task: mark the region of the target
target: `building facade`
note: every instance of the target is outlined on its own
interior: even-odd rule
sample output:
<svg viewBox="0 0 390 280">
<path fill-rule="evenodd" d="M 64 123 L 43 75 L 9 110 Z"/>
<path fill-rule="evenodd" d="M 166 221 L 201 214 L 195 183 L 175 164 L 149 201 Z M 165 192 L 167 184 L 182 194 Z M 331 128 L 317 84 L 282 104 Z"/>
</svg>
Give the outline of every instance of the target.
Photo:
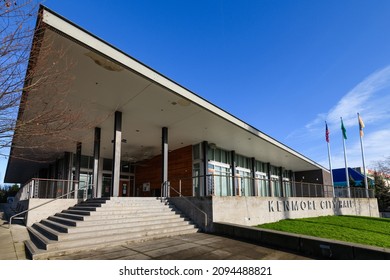
<svg viewBox="0 0 390 280">
<path fill-rule="evenodd" d="M 29 69 L 37 72 L 48 67 L 58 67 L 58 72 L 67 71 L 61 76 L 73 78 L 62 81 L 66 86 L 66 94 L 56 94 L 56 87 L 45 84 L 33 90 L 37 98 L 29 92 L 24 92 L 18 118 L 19 122 L 30 119 L 41 112 L 43 102 L 55 111 L 57 104 L 64 104 L 79 116 L 75 121 L 79 124 L 52 134 L 28 137 L 16 131 L 4 181 L 24 184 L 35 178 L 40 178 L 40 191 L 34 191 L 37 196 L 55 197 L 73 191 L 86 190 L 89 197 L 114 196 L 161 196 L 164 183 L 170 182 L 169 195 L 202 196 L 270 196 L 283 197 L 296 196 L 298 191 L 295 182 L 323 185 L 331 185 L 329 173 L 325 168 L 209 102 L 53 12 L 41 6 L 34 42 Z M 60 58 L 54 51 L 40 54 L 46 47 L 52 50 L 64 50 Z M 63 67 L 70 61 L 75 63 L 68 68 Z M 33 145 L 40 141 L 48 145 Z M 319 192 L 325 196 L 323 187 Z"/>
</svg>

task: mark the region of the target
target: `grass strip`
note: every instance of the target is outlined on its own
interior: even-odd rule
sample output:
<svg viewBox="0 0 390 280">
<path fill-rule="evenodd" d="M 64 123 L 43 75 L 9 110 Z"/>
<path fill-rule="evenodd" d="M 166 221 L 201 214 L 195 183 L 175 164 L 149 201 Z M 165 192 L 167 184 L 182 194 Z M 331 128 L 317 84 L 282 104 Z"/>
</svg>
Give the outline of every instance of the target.
<svg viewBox="0 0 390 280">
<path fill-rule="evenodd" d="M 381 247 L 390 248 L 390 219 L 355 216 L 324 216 L 322 217 L 295 219 L 288 219 L 273 223 L 263 224 L 256 226 L 259 228 L 270 229 L 287 232 L 324 238 L 362 244 Z"/>
</svg>

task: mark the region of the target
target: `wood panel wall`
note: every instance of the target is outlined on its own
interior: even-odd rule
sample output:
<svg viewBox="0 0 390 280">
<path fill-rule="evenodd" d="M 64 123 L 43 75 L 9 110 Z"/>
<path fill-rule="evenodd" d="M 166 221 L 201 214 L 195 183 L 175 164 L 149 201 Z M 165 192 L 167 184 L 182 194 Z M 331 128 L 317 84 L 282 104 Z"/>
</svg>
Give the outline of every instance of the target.
<svg viewBox="0 0 390 280">
<path fill-rule="evenodd" d="M 172 187 L 179 191 L 179 180 L 182 179 L 182 184 L 181 193 L 185 196 L 192 196 L 192 147 L 191 145 L 169 152 L 168 155 L 168 179 L 170 182 Z M 162 156 L 160 155 L 149 160 L 141 162 L 136 166 L 135 173 L 135 178 L 136 192 L 137 196 L 159 196 L 161 187 L 162 160 Z M 150 183 L 150 191 L 143 192 L 143 183 Z M 171 190 L 170 192 L 171 196 L 177 196 L 177 193 Z"/>
</svg>

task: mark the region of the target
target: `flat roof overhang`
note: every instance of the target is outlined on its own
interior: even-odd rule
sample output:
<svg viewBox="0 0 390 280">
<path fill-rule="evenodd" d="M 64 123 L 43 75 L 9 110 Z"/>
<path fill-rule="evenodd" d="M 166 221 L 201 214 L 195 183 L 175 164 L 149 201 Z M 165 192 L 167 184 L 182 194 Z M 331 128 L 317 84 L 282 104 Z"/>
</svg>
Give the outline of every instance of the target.
<svg viewBox="0 0 390 280">
<path fill-rule="evenodd" d="M 112 158 L 112 147 L 114 116 L 115 111 L 122 111 L 122 138 L 127 140 L 122 145 L 122 159 L 136 162 L 158 155 L 161 150 L 161 127 L 169 127 L 169 149 L 173 150 L 204 141 L 215 144 L 222 149 L 233 150 L 238 154 L 250 157 L 295 171 L 301 171 L 319 169 L 327 170 L 322 166 L 223 110 L 119 50 L 46 8 L 42 6 L 40 12 L 43 24 L 42 46 L 49 44 L 56 50 L 65 50 L 60 62 L 54 55 L 41 61 L 39 57 L 33 67 L 43 67 L 55 63 L 61 69 L 70 64 L 64 79 L 71 77 L 66 82 L 67 94 L 56 97 L 55 91 L 46 86 L 41 89 L 34 89 L 42 96 L 47 96 L 48 103 L 67 104 L 76 112 L 82 112 L 82 118 L 78 119 L 82 127 L 71 129 L 49 136 L 51 145 L 27 148 L 25 140 L 14 138 L 5 178 L 6 182 L 25 182 L 44 165 L 62 155 L 65 151 L 75 152 L 77 142 L 82 142 L 82 154 L 93 156 L 94 131 L 93 127 L 100 127 L 102 131 L 101 146 L 101 157 Z M 35 99 L 24 93 L 28 106 L 19 111 L 19 118 L 28 118 L 36 114 L 41 107 L 42 98 Z M 45 160 L 40 156 L 44 154 Z"/>
</svg>

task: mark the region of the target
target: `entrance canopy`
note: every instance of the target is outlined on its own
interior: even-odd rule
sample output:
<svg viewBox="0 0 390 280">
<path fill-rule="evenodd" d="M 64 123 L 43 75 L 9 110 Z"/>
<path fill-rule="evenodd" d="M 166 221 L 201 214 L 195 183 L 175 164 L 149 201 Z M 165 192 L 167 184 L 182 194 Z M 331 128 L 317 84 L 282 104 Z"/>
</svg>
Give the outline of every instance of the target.
<svg viewBox="0 0 390 280">
<path fill-rule="evenodd" d="M 53 134 L 37 135 L 23 135 L 19 137 L 16 130 L 5 178 L 6 182 L 24 183 L 41 167 L 56 159 L 65 152 L 75 152 L 77 142 L 82 142 L 82 154 L 92 156 L 94 141 L 94 127 L 101 127 L 101 145 L 100 156 L 104 158 L 113 158 L 113 128 L 115 111 L 122 111 L 122 139 L 121 158 L 130 162 L 137 162 L 161 154 L 161 127 L 169 128 L 169 149 L 173 150 L 205 141 L 215 144 L 222 149 L 233 150 L 237 153 L 279 166 L 295 172 L 325 168 L 209 102 L 119 50 L 44 7 L 41 7 L 40 16 L 41 31 L 35 33 L 35 41 L 39 40 L 39 44 L 34 45 L 32 53 L 38 53 L 35 60 L 30 62 L 29 69 L 41 69 L 50 68 L 51 73 L 58 72 L 57 82 L 35 88 L 33 92 L 24 92 L 18 119 L 33 119 L 45 105 L 59 111 L 63 122 L 69 121 L 71 125 Z M 40 53 L 47 48 L 61 52 L 61 56 L 54 52 L 48 54 Z M 41 146 L 34 143 L 49 143 Z M 70 113 L 64 114 L 64 107 Z"/>
</svg>

